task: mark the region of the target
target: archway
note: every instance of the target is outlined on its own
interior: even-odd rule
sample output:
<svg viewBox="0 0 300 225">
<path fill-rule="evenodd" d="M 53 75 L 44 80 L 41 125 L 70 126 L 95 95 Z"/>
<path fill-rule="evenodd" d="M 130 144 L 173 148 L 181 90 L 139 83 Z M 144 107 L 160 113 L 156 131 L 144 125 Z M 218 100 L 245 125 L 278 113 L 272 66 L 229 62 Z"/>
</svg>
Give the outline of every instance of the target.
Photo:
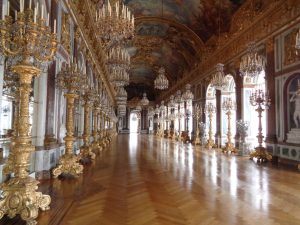
<svg viewBox="0 0 300 225">
<path fill-rule="evenodd" d="M 228 74 L 225 78 L 227 82 L 227 86 L 222 89 L 221 92 L 221 106 L 223 106 L 223 102 L 227 100 L 225 99 L 231 98 L 232 101 L 235 105 L 236 103 L 236 98 L 235 83 L 234 79 L 232 75 Z M 228 125 L 228 121 L 226 113 L 226 111 L 222 109 L 221 112 L 221 137 L 220 144 L 224 146 L 227 141 Z M 235 109 L 231 111 L 231 119 L 230 121 L 232 138 L 234 138 L 236 133 L 236 125 L 235 127 L 236 121 L 236 111 Z"/>
<path fill-rule="evenodd" d="M 260 89 L 261 90 L 266 91 L 265 82 L 265 71 L 263 71 L 256 77 L 252 78 L 248 77 L 244 77 L 243 84 L 243 113 L 242 111 L 244 121 L 249 123 L 248 133 L 248 137 L 246 138 L 246 142 L 250 144 L 250 149 L 251 149 L 255 148 L 258 144 L 257 136 L 258 132 L 258 113 L 255 111 L 257 107 L 256 106 L 252 106 L 250 102 L 250 97 L 252 93 L 256 90 Z M 264 137 L 266 137 L 266 114 L 265 110 L 262 114 L 262 132 Z"/>
<path fill-rule="evenodd" d="M 138 120 L 138 116 L 136 112 L 131 112 L 130 115 L 130 133 L 138 133 L 138 127 L 139 125 L 138 122 L 139 124 Z"/>
</svg>

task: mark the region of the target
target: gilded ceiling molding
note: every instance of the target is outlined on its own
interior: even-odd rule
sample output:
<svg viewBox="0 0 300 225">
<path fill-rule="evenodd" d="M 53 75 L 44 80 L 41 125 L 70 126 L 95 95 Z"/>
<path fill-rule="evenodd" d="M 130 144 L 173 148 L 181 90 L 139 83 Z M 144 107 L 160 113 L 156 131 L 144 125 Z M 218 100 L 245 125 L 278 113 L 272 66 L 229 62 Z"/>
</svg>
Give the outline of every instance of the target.
<svg viewBox="0 0 300 225">
<path fill-rule="evenodd" d="M 90 22 L 94 19 L 90 17 L 90 13 L 85 10 L 89 10 L 89 6 L 87 5 L 88 1 L 75 1 L 74 4 L 73 1 L 63 0 L 69 12 L 72 17 L 74 22 L 78 27 L 77 31 L 80 35 L 84 44 L 89 51 L 91 60 L 95 66 L 97 71 L 98 77 L 102 82 L 104 86 L 107 91 L 111 103 L 115 103 L 114 97 L 115 93 L 114 89 L 113 89 L 108 80 L 108 74 L 103 58 L 104 54 L 102 50 L 99 46 L 95 47 L 95 36 L 90 36 L 96 33 L 96 29 L 92 22 Z M 81 5 L 80 9 L 77 8 L 77 5 Z M 89 24 L 89 26 L 86 25 Z"/>
<path fill-rule="evenodd" d="M 220 42 L 225 44 L 208 53 L 208 54 L 203 61 L 199 63 L 197 67 L 187 76 L 186 76 L 179 82 L 170 88 L 159 97 L 158 101 L 168 98 L 171 94 L 173 94 L 187 83 L 195 83 L 200 82 L 210 76 L 213 71 L 216 63 L 221 62 L 227 64 L 238 58 L 238 59 L 247 51 L 247 45 L 251 40 L 255 40 L 259 44 L 264 44 L 270 38 L 279 34 L 288 28 L 291 27 L 300 22 L 300 1 L 296 0 L 277 0 L 275 1 L 268 1 L 267 7 L 262 11 L 257 14 L 253 23 L 249 24 L 249 18 L 245 17 L 245 13 L 249 12 L 249 8 L 245 10 L 245 7 L 249 7 L 249 3 L 236 12 L 234 16 L 235 24 L 234 23 L 235 29 L 231 29 L 229 33 L 226 35 L 221 36 Z"/>
</svg>

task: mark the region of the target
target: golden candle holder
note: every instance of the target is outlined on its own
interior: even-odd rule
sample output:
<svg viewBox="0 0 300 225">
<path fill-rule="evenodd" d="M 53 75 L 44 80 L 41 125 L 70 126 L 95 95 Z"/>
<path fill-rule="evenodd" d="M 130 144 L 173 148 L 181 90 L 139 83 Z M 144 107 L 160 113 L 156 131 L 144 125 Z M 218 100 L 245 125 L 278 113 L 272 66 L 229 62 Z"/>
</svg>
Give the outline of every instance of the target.
<svg viewBox="0 0 300 225">
<path fill-rule="evenodd" d="M 83 76 L 78 70 L 76 64 L 72 63 L 71 65 L 63 65 L 62 70 L 57 74 L 57 78 L 56 83 L 58 88 L 65 92 L 64 96 L 66 97 L 66 106 L 67 104 L 66 111 L 66 136 L 64 137 L 65 145 L 65 153 L 60 157 L 58 165 L 53 169 L 52 173 L 55 179 L 62 174 L 66 175 L 70 175 L 76 177 L 83 172 L 83 166 L 79 164 L 80 157 L 75 155 L 73 151 L 73 145 L 75 140 L 74 133 L 74 105 L 75 99 L 79 97 L 78 93 L 82 85 L 82 81 L 84 81 Z"/>
<path fill-rule="evenodd" d="M 234 145 L 231 140 L 232 135 L 231 132 L 231 116 L 232 112 L 231 111 L 235 108 L 235 104 L 233 102 L 231 98 L 226 98 L 222 105 L 222 109 L 226 112 L 228 124 L 227 141 L 227 142 L 224 148 L 222 148 L 222 152 L 225 153 L 237 153 L 237 149 L 234 146 Z"/>
<path fill-rule="evenodd" d="M 102 146 L 99 143 L 98 135 L 99 137 L 100 135 L 98 131 L 99 130 L 100 112 L 100 103 L 99 99 L 100 97 L 101 96 L 97 95 L 95 101 L 94 100 L 93 111 L 93 132 L 92 130 L 93 142 L 91 144 L 92 148 L 94 152 L 100 152 L 102 150 Z"/>
<path fill-rule="evenodd" d="M 209 121 L 209 137 L 207 141 L 206 148 L 210 149 L 214 147 L 215 147 L 214 140 L 213 142 L 212 135 L 212 122 L 213 112 L 214 114 L 216 109 L 215 106 L 210 102 L 206 105 L 205 110 L 205 111 L 208 115 Z"/>
<path fill-rule="evenodd" d="M 250 102 L 252 106 L 258 106 L 256 110 L 258 113 L 259 122 L 258 127 L 258 133 L 257 137 L 259 145 L 259 146 L 255 148 L 254 153 L 253 151 L 250 155 L 250 159 L 256 158 L 259 162 L 265 162 L 272 159 L 272 155 L 268 153 L 266 149 L 262 145 L 263 139 L 264 137 L 262 133 L 262 121 L 261 123 L 262 114 L 271 104 L 271 99 L 270 99 L 268 94 L 264 93 L 264 91 L 259 89 L 255 91 L 255 92 L 251 94 L 250 98 Z M 264 105 L 265 109 L 263 107 Z"/>
<path fill-rule="evenodd" d="M 14 165 L 7 169 L 14 173 L 14 176 L 2 185 L 3 197 L 0 201 L 0 219 L 6 214 L 11 218 L 15 217 L 18 214 L 25 221 L 27 225 L 34 225 L 40 209 L 47 210 L 51 201 L 50 196 L 37 191 L 39 182 L 33 178 L 29 176 L 28 169 L 30 162 L 30 155 L 35 149 L 31 142 L 30 126 L 29 121 L 29 99 L 31 88 L 31 83 L 34 77 L 38 76 L 41 71 L 34 65 L 37 63 L 43 63 L 51 61 L 56 51 L 57 43 L 56 34 L 52 33 L 45 20 L 36 13 L 33 17 L 33 10 L 29 9 L 24 10 L 24 1 L 20 1 L 20 12 L 16 12 L 16 16 L 15 21 L 8 15 L 0 21 L 0 50 L 7 58 L 12 59 L 13 64 L 11 70 L 19 76 L 18 98 L 19 104 L 18 115 L 16 118 L 16 126 L 11 147 L 11 151 L 12 155 L 10 163 Z M 7 11 L 9 12 L 9 6 Z"/>
<path fill-rule="evenodd" d="M 15 145 L 15 140 L 14 140 L 16 136 L 17 125 L 19 113 L 19 76 L 11 71 L 11 67 L 10 69 L 7 64 L 6 67 L 3 88 L 3 92 L 9 96 L 13 97 L 14 112 L 13 131 L 12 136 L 10 140 L 11 142 L 11 146 Z M 4 166 L 3 170 L 3 174 L 7 175 L 14 172 L 14 157 L 13 148 L 12 148 L 9 154 L 5 165 Z"/>
<path fill-rule="evenodd" d="M 202 116 L 202 111 L 203 113 L 202 107 L 198 104 L 196 104 L 195 107 L 195 114 L 193 115 L 196 119 L 196 134 L 195 138 L 193 142 L 194 145 L 201 145 L 200 135 L 199 124 L 199 120 L 201 120 Z"/>
<path fill-rule="evenodd" d="M 102 147 L 102 149 L 105 149 L 107 145 L 106 141 L 105 140 L 105 115 L 103 111 L 103 108 L 102 108 L 99 113 L 100 113 L 99 116 L 100 116 L 98 130 L 98 145 Z"/>
<path fill-rule="evenodd" d="M 84 129 L 83 136 L 82 134 L 84 144 L 80 147 L 81 162 L 89 162 L 90 160 L 94 160 L 96 156 L 95 153 L 92 152 L 92 148 L 89 144 L 90 134 L 89 128 L 90 130 L 90 110 L 93 99 L 94 101 L 95 95 L 95 94 L 92 89 L 88 84 L 82 96 L 84 111 Z"/>
</svg>

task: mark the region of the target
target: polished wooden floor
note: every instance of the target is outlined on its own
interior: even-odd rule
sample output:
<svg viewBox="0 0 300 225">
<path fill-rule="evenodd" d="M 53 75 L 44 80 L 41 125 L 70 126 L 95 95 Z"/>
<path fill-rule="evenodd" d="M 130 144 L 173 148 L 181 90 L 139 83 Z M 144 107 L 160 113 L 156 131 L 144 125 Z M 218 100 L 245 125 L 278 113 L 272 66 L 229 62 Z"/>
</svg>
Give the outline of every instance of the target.
<svg viewBox="0 0 300 225">
<path fill-rule="evenodd" d="M 44 225 L 183 225 L 251 225 L 300 225 L 300 173 L 296 171 L 278 167 L 272 164 L 258 165 L 246 158 L 242 157 L 227 156 L 215 150 L 210 151 L 187 145 L 174 143 L 151 136 L 134 134 L 132 135 L 120 135 L 113 140 L 110 149 L 103 152 L 97 158 L 96 162 L 85 169 L 84 175 L 77 179 L 53 180 L 41 183 L 40 188 L 44 193 L 48 193 L 52 196 L 51 210 L 40 213 L 37 224 Z M 17 218 L 13 219 L 4 218 L 0 221 L 0 225 L 26 224 Z"/>
</svg>

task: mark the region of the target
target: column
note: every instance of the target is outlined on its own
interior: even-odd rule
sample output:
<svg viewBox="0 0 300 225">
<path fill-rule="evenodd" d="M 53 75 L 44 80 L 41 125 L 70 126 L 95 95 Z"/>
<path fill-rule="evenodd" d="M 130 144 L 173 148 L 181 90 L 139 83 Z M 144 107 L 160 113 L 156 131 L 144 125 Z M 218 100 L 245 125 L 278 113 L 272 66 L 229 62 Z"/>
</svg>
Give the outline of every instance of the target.
<svg viewBox="0 0 300 225">
<path fill-rule="evenodd" d="M 46 93 L 47 93 L 46 104 L 46 108 L 45 129 L 45 133 L 44 144 L 45 146 L 49 146 L 56 143 L 56 139 L 54 134 L 54 130 L 55 126 L 54 127 L 55 119 L 54 121 L 55 109 L 55 83 L 56 65 L 56 61 L 54 61 L 49 67 L 48 71 L 47 82 L 47 89 Z"/>
<path fill-rule="evenodd" d="M 46 114 L 47 92 L 47 81 L 48 77 L 47 73 L 42 73 L 39 77 L 35 79 L 34 86 L 34 100 L 37 104 L 34 104 L 34 112 L 32 128 L 32 136 L 35 137 L 33 144 L 37 146 L 42 146 L 44 145 L 44 141 L 46 124 Z"/>
<path fill-rule="evenodd" d="M 267 40 L 266 45 L 266 56 L 267 60 L 265 73 L 266 83 L 266 89 L 269 93 L 269 97 L 271 98 L 271 104 L 268 110 L 266 110 L 267 120 L 266 139 L 264 140 L 268 143 L 277 143 L 276 128 L 276 122 L 275 124 L 276 118 L 275 97 L 275 71 L 274 46 L 274 42 L 273 38 L 271 38 Z"/>
<path fill-rule="evenodd" d="M 238 64 L 236 64 L 236 69 L 235 67 L 236 74 L 235 78 L 236 90 L 235 89 L 236 97 L 236 121 L 241 120 L 242 118 L 242 102 L 243 104 L 242 96 L 243 78 L 239 75 L 239 71 Z M 237 133 L 236 131 L 235 140 L 235 146 L 238 147 L 238 144 L 240 136 L 238 132 Z M 235 130 L 237 131 L 237 129 Z"/>
<path fill-rule="evenodd" d="M 216 128 L 215 141 L 215 145 L 216 143 L 219 147 L 219 141 L 221 145 L 220 139 L 221 137 L 221 120 L 220 122 L 221 114 L 221 92 L 220 90 L 216 90 L 216 114 L 215 112 L 216 120 Z"/>
</svg>

